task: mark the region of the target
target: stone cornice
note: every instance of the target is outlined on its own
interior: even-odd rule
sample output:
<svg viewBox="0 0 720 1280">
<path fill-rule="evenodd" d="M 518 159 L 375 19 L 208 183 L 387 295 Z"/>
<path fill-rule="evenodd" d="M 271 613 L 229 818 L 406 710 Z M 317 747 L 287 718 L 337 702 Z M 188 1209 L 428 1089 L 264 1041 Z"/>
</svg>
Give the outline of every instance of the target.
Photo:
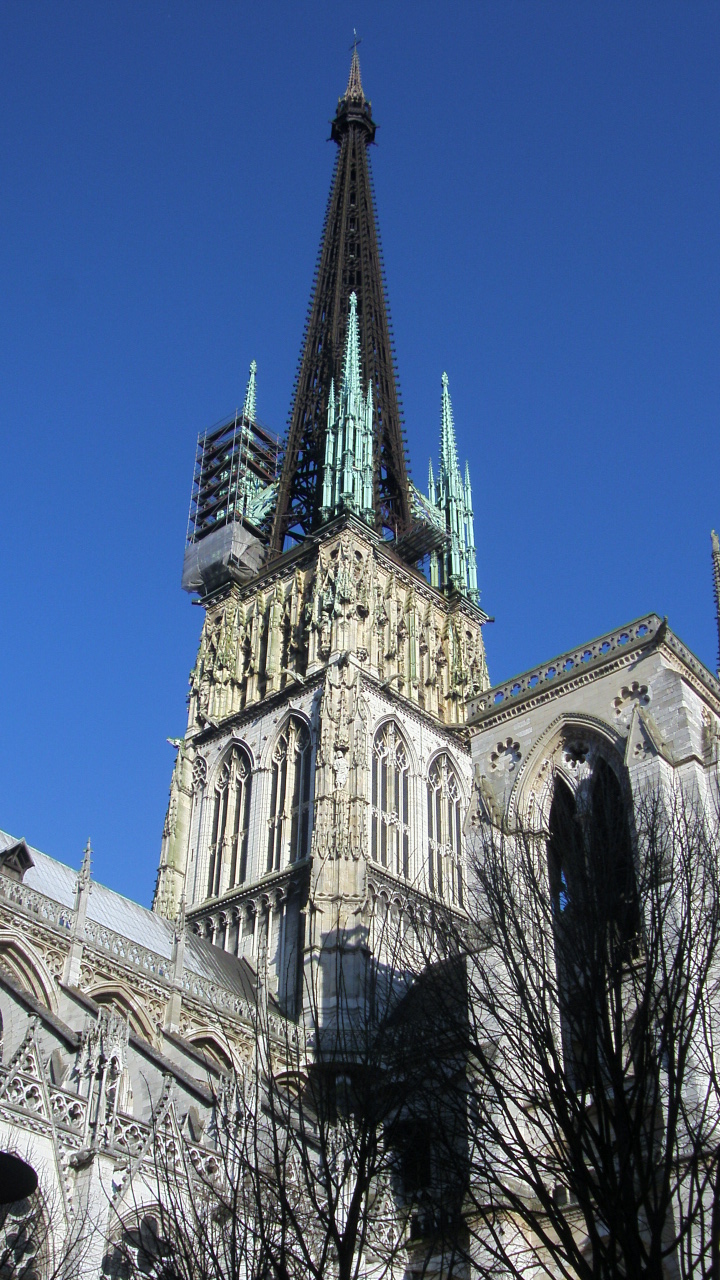
<svg viewBox="0 0 720 1280">
<path fill-rule="evenodd" d="M 475 731 L 499 726 L 560 696 L 573 691 L 624 667 L 655 649 L 662 650 L 700 696 L 707 700 L 709 694 L 716 711 L 720 714 L 720 683 L 677 637 L 657 614 L 649 614 L 505 682 L 489 689 L 468 703 L 468 725 Z"/>
<path fill-rule="evenodd" d="M 467 722 L 472 726 L 490 726 L 510 718 L 518 707 L 528 710 L 544 703 L 561 687 L 564 692 L 584 685 L 599 670 L 626 665 L 627 656 L 651 647 L 666 624 L 657 614 L 651 614 L 563 654 L 552 660 L 485 691 L 469 702 Z"/>
<path fill-rule="evenodd" d="M 271 872 L 247 885 L 236 886 L 221 896 L 205 900 L 200 904 L 187 910 L 186 919 L 191 922 L 207 919 L 252 901 L 275 896 L 302 887 L 303 880 L 307 879 L 311 864 L 311 858 L 306 858 L 277 871 Z"/>
<path fill-rule="evenodd" d="M 348 531 L 367 544 L 387 570 L 395 573 L 404 585 L 412 586 L 427 601 L 440 606 L 449 612 L 460 612 L 476 623 L 483 624 L 489 620 L 488 615 L 481 609 L 458 594 L 448 598 L 430 584 L 421 572 L 401 559 L 392 549 L 392 545 L 381 539 L 376 532 L 350 513 L 345 513 L 322 528 L 304 543 L 289 550 L 263 567 L 248 583 L 230 582 L 193 602 L 207 609 L 222 602 L 234 593 L 243 600 L 266 590 L 298 567 L 305 568 L 310 566 L 322 547 L 343 532 Z"/>
</svg>

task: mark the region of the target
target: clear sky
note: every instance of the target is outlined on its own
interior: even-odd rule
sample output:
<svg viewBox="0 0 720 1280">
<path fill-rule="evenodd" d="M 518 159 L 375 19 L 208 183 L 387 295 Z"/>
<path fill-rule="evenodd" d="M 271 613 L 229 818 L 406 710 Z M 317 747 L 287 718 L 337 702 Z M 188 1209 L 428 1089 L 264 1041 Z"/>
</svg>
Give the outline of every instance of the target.
<svg viewBox="0 0 720 1280">
<path fill-rule="evenodd" d="M 412 0 L 265 0 L 62 0 L 2 0 L 0 7 L 0 402 L 4 547 L 3 708 L 0 826 L 75 866 L 90 833 L 97 879 L 150 903 L 174 752 L 164 739 L 184 732 L 186 689 L 202 618 L 179 585 L 196 434 L 241 403 L 249 362 L 258 359 L 258 416 L 280 432 L 286 421 L 333 160 L 328 123 L 346 81 L 353 28 L 358 27 L 364 85 L 380 127 L 372 157 L 413 474 L 424 488 L 429 454 L 438 449 L 441 373 L 449 372 L 461 458 L 471 461 L 482 606 L 497 619 L 486 631 L 494 683 L 654 608 L 712 669 L 717 659 L 709 555 L 709 528 L 720 523 L 718 448 L 720 301 L 720 5 L 717 0 Z"/>
</svg>

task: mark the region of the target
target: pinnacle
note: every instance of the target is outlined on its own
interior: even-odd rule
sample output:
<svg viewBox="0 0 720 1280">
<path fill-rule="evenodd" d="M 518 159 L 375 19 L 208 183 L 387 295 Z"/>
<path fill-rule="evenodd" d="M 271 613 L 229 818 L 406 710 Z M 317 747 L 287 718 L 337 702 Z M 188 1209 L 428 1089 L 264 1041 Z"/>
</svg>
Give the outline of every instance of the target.
<svg viewBox="0 0 720 1280">
<path fill-rule="evenodd" d="M 246 390 L 243 411 L 243 417 L 251 422 L 255 422 L 256 412 L 256 382 L 257 362 L 253 360 L 250 366 L 249 377 Z"/>
<path fill-rule="evenodd" d="M 360 342 L 357 309 L 357 295 L 353 291 L 350 296 L 342 386 L 343 392 L 355 391 L 360 393 Z"/>
<path fill-rule="evenodd" d="M 78 884 L 81 888 L 89 885 L 91 877 L 91 867 L 92 851 L 90 838 L 88 838 L 83 854 L 83 859 L 78 878 Z"/>
<path fill-rule="evenodd" d="M 449 391 L 449 382 L 447 372 L 442 373 L 442 403 L 441 426 L 441 467 L 446 474 L 459 471 L 452 407 Z"/>
<path fill-rule="evenodd" d="M 359 60 L 357 50 L 357 42 L 353 47 L 353 52 L 347 88 L 345 94 L 345 98 L 351 100 L 364 102 L 365 99 L 362 87 Z"/>
</svg>

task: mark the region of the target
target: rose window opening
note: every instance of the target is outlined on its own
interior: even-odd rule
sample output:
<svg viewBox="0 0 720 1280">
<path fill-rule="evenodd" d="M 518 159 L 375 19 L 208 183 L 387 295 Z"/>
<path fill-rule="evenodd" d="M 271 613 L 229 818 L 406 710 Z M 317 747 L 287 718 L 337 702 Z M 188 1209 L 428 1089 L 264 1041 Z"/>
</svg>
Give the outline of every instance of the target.
<svg viewBox="0 0 720 1280">
<path fill-rule="evenodd" d="M 521 759 L 522 755 L 519 743 L 509 736 L 505 741 L 498 742 L 495 749 L 490 753 L 490 767 L 493 771 L 510 772 L 514 770 Z"/>
<path fill-rule="evenodd" d="M 462 908 L 464 904 L 464 889 L 462 859 L 462 814 L 460 790 L 457 776 L 446 754 L 442 755 L 433 762 L 428 776 L 427 791 L 428 819 L 428 885 L 431 892 Z"/>
<path fill-rule="evenodd" d="M 271 768 L 271 790 L 267 862 L 267 872 L 278 871 L 284 866 L 306 858 L 309 848 L 310 820 L 312 802 L 311 787 L 311 738 L 306 723 L 293 716 L 276 742 L 272 755 Z"/>
<path fill-rule="evenodd" d="M 371 856 L 373 861 L 406 879 L 409 875 L 409 759 L 404 741 L 393 721 L 382 726 L 375 735 L 372 754 L 371 841 Z"/>
<path fill-rule="evenodd" d="M 239 747 L 234 747 L 229 757 L 222 766 L 214 790 L 208 874 L 207 897 L 215 897 L 244 882 L 247 874 L 249 820 L 252 777 L 250 761 L 245 751 Z"/>
</svg>

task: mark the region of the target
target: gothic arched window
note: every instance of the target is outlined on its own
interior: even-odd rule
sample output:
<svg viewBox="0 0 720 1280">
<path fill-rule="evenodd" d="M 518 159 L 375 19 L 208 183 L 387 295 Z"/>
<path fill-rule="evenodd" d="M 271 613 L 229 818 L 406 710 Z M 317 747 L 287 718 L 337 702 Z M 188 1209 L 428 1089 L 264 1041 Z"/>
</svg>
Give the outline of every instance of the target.
<svg viewBox="0 0 720 1280">
<path fill-rule="evenodd" d="M 247 872 L 248 839 L 251 783 L 251 764 L 246 752 L 238 746 L 234 746 L 221 768 L 214 789 L 209 861 L 207 897 L 216 896 L 244 882 Z"/>
<path fill-rule="evenodd" d="M 613 1017 L 606 1017 L 609 993 L 621 991 L 628 964 L 633 957 L 639 928 L 639 918 L 630 829 L 620 783 L 612 767 L 600 756 L 577 798 L 563 777 L 556 780 L 549 822 L 548 865 L 558 980 L 558 996 L 564 1048 L 574 1087 L 585 1088 L 596 1082 L 613 1048 Z"/>
<path fill-rule="evenodd" d="M 311 739 L 307 725 L 297 717 L 292 717 L 278 738 L 272 753 L 271 764 L 271 787 L 267 871 L 280 870 L 282 866 L 293 863 L 307 856 L 309 845 L 311 802 Z"/>
<path fill-rule="evenodd" d="M 443 754 L 434 760 L 429 772 L 427 786 L 428 824 L 428 877 L 429 889 L 462 908 L 464 895 L 462 864 L 462 823 L 460 789 L 457 777 L 447 755 Z"/>
<path fill-rule="evenodd" d="M 398 875 L 407 878 L 409 874 L 409 759 L 404 741 L 394 722 L 390 721 L 381 726 L 375 736 L 372 754 L 372 818 L 371 855 L 373 860 Z"/>
<path fill-rule="evenodd" d="M 619 781 L 613 769 L 604 759 L 599 757 L 590 780 L 588 801 L 580 811 L 572 790 L 562 778 L 556 780 L 550 815 L 548 848 L 550 886 L 556 922 L 563 921 L 566 933 L 571 921 L 578 920 L 584 933 L 591 929 L 611 946 L 626 946 L 635 935 L 638 927 L 634 868 L 627 813 Z"/>
</svg>

